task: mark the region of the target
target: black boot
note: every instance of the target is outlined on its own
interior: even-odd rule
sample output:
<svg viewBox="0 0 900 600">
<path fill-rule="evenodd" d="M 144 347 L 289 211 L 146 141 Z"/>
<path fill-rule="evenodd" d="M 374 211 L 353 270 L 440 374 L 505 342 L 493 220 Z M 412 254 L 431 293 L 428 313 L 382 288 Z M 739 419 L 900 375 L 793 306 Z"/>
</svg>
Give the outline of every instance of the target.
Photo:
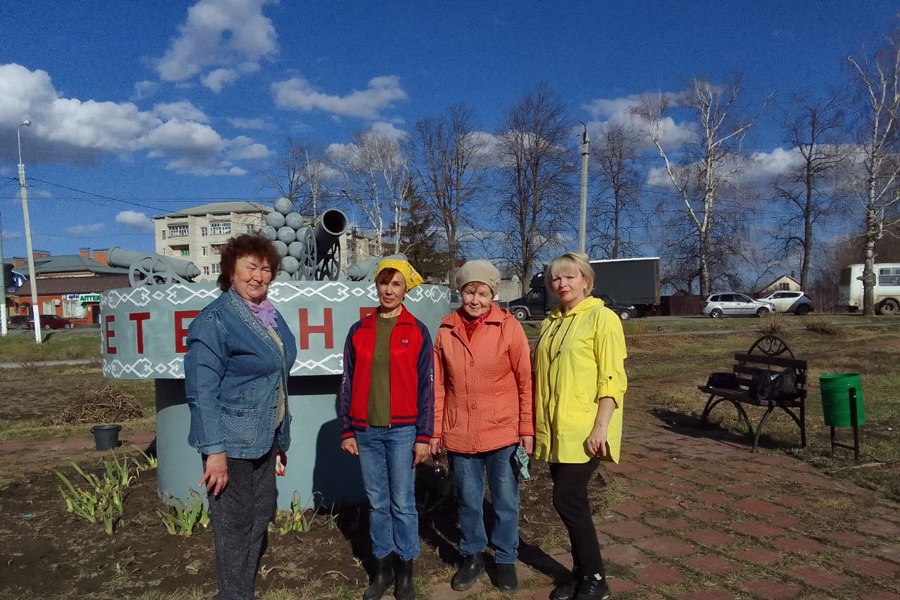
<svg viewBox="0 0 900 600">
<path fill-rule="evenodd" d="M 464 556 L 460 567 L 451 579 L 451 588 L 456 591 L 464 591 L 470 589 L 475 583 L 477 579 L 484 571 L 484 564 L 483 553 L 480 552 L 470 556 Z"/>
<path fill-rule="evenodd" d="M 381 559 L 375 559 L 374 573 L 371 581 L 363 596 L 363 600 L 380 600 L 388 588 L 394 582 L 394 575 L 391 562 L 392 555 L 386 557 Z"/>
<path fill-rule="evenodd" d="M 573 600 L 575 594 L 576 582 L 581 579 L 580 570 L 577 566 L 573 568 L 571 581 L 560 583 L 554 588 L 550 595 L 550 600 Z"/>
<path fill-rule="evenodd" d="M 398 558 L 395 564 L 395 583 L 394 594 L 395 600 L 415 600 L 415 589 L 413 581 L 413 560 L 402 560 Z"/>
<path fill-rule="evenodd" d="M 612 596 L 604 575 L 600 573 L 584 576 L 580 578 L 576 586 L 574 600 L 609 600 Z"/>
<path fill-rule="evenodd" d="M 494 585 L 501 591 L 506 592 L 512 592 L 516 590 L 518 586 L 517 574 L 515 564 L 507 563 L 497 563 L 496 568 Z"/>
</svg>

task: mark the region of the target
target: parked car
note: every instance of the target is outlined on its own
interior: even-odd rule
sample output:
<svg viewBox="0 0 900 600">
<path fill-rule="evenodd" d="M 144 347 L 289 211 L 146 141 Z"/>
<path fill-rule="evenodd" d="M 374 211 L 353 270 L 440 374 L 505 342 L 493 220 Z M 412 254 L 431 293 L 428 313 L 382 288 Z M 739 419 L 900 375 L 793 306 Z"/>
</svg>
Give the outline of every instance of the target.
<svg viewBox="0 0 900 600">
<path fill-rule="evenodd" d="M 619 302 L 605 294 L 600 294 L 595 296 L 603 301 L 605 306 L 617 314 L 621 320 L 628 320 L 636 314 L 636 307 L 633 305 L 627 305 Z"/>
<path fill-rule="evenodd" d="M 760 300 L 772 303 L 775 307 L 775 311 L 779 313 L 787 313 L 792 312 L 798 315 L 804 315 L 815 310 L 813 300 L 806 294 L 802 291 L 777 291 Z"/>
<path fill-rule="evenodd" d="M 71 322 L 67 319 L 50 314 L 42 314 L 40 317 L 40 321 L 41 329 L 45 330 L 50 329 L 56 330 L 57 329 L 69 329 L 72 327 Z M 28 328 L 33 330 L 34 324 L 33 319 L 29 318 L 28 323 Z"/>
<path fill-rule="evenodd" d="M 724 316 L 748 316 L 755 315 L 762 318 L 775 310 L 775 306 L 771 302 L 753 299 L 742 293 L 727 292 L 711 294 L 705 300 L 702 307 L 702 313 L 713 318 L 720 318 Z"/>
<path fill-rule="evenodd" d="M 11 330 L 17 330 L 15 329 L 23 330 L 31 328 L 30 317 L 23 315 L 13 315 L 8 318 L 7 323 L 7 328 Z"/>
</svg>

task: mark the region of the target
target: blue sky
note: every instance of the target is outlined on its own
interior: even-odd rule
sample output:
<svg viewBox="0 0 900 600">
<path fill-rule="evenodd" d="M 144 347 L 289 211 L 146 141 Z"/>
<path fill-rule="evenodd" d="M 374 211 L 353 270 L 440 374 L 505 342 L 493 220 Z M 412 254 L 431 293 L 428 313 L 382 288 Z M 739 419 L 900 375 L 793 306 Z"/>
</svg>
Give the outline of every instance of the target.
<svg viewBox="0 0 900 600">
<path fill-rule="evenodd" d="M 822 91 L 847 81 L 846 57 L 896 25 L 896 1 L 748 1 L 708 2 L 640 1 L 390 2 L 223 0 L 152 2 L 25 0 L 0 4 L 4 32 L 0 45 L 0 208 L 5 256 L 24 255 L 23 221 L 16 178 L 16 127 L 27 117 L 34 125 L 21 128 L 34 246 L 58 254 L 77 253 L 79 247 L 153 249 L 148 217 L 224 198 L 271 203 L 271 192 L 260 190 L 258 172 L 276 163 L 289 136 L 327 146 L 348 142 L 352 132 L 376 129 L 402 137 L 418 119 L 439 114 L 451 103 L 467 102 L 486 132 L 497 129 L 504 109 L 543 79 L 563 97 L 573 118 L 596 125 L 612 118 L 638 93 L 679 91 L 687 79 L 700 75 L 719 82 L 736 73 L 744 74 L 743 105 L 758 111 L 770 94 L 781 100 L 800 90 Z M 766 110 L 750 134 L 748 148 L 775 159 L 782 144 L 776 111 Z"/>
</svg>

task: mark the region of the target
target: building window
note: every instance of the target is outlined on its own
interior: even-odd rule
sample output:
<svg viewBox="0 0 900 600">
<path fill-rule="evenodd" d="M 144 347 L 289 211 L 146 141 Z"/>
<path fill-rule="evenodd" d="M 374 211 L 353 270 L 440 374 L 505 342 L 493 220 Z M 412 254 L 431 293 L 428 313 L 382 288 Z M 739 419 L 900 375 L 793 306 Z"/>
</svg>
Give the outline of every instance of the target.
<svg viewBox="0 0 900 600">
<path fill-rule="evenodd" d="M 202 246 L 202 256 L 206 257 L 207 256 L 209 255 L 209 250 L 208 246 Z"/>
<path fill-rule="evenodd" d="M 787 282 L 783 282 L 778 284 L 778 289 L 781 290 L 785 291 L 790 289 L 790 284 Z"/>
<path fill-rule="evenodd" d="M 210 269 L 212 274 L 219 274 L 220 272 L 220 264 L 217 263 L 212 265 Z"/>
<path fill-rule="evenodd" d="M 182 248 L 180 251 L 181 256 L 189 257 L 190 255 L 190 250 L 187 248 Z"/>
<path fill-rule="evenodd" d="M 55 306 L 53 300 L 47 301 L 42 302 L 41 314 L 56 314 Z"/>
<path fill-rule="evenodd" d="M 63 312 L 62 316 L 66 318 L 84 318 L 85 312 L 79 300 L 75 299 L 64 299 L 62 303 Z"/>
<path fill-rule="evenodd" d="M 210 224 L 211 234 L 214 235 L 231 235 L 231 221 L 220 221 L 218 222 L 213 222 Z"/>
<path fill-rule="evenodd" d="M 168 229 L 169 229 L 169 238 L 183 237 L 187 237 L 189 234 L 189 227 L 186 223 L 182 225 L 170 225 Z"/>
<path fill-rule="evenodd" d="M 208 227 L 204 226 L 202 227 L 201 228 L 201 237 L 206 237 L 208 234 Z"/>
<path fill-rule="evenodd" d="M 203 275 L 207 276 L 210 275 L 210 270 L 209 266 L 203 266 Z"/>
<path fill-rule="evenodd" d="M 215 255 L 220 255 L 223 244 L 213 244 L 212 246 L 211 244 L 212 254 Z"/>
<path fill-rule="evenodd" d="M 161 232 L 162 240 L 165 240 L 166 238 L 166 234 L 167 234 L 166 230 L 162 230 Z"/>
<path fill-rule="evenodd" d="M 245 229 L 246 233 L 253 233 L 254 231 L 254 226 L 249 224 L 245 226 Z"/>
</svg>

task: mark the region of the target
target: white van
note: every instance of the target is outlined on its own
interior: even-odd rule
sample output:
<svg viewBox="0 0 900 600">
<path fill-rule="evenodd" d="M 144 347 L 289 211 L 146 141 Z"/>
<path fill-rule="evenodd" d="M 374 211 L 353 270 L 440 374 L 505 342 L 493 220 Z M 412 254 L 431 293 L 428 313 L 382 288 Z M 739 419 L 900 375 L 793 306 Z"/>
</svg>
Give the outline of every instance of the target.
<svg viewBox="0 0 900 600">
<path fill-rule="evenodd" d="M 874 292 L 874 300 L 877 313 L 885 315 L 900 315 L 900 263 L 874 263 L 874 270 L 876 281 Z M 864 264 L 852 264 L 841 270 L 839 293 L 839 304 L 847 307 L 852 313 L 863 308 L 863 285 L 861 279 L 863 272 Z"/>
</svg>

